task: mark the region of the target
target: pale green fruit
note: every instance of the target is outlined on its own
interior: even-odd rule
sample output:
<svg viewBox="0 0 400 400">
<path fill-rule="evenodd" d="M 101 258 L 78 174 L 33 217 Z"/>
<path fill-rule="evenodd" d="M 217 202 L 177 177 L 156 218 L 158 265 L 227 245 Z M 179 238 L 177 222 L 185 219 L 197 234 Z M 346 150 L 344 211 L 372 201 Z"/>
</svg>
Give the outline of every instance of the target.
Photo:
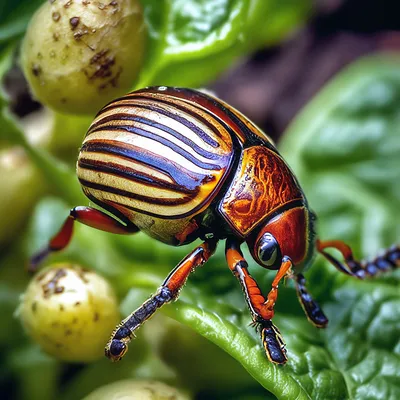
<svg viewBox="0 0 400 400">
<path fill-rule="evenodd" d="M 186 394 L 177 389 L 157 381 L 144 381 L 122 380 L 100 387 L 83 399 L 86 400 L 162 400 L 188 400 L 191 398 Z"/>
<path fill-rule="evenodd" d="M 17 147 L 5 149 L 0 149 L 0 216 L 0 248 L 1 248 L 13 241 L 15 235 L 21 228 L 26 221 L 28 216 L 32 209 L 32 205 L 44 191 L 45 185 L 39 171 L 34 167 L 22 149 Z"/>
<path fill-rule="evenodd" d="M 101 358 L 104 354 L 104 347 L 120 318 L 117 300 L 110 284 L 103 278 L 96 273 L 72 264 L 57 264 L 41 271 L 33 278 L 23 296 L 17 312 L 28 335 L 41 346 L 44 351 L 64 361 L 79 362 L 88 362 Z"/>
<path fill-rule="evenodd" d="M 63 113 L 95 113 L 108 102 L 130 90 L 139 73 L 142 63 L 146 37 L 142 11 L 139 0 L 116 0 L 104 2 L 89 0 L 54 0 L 45 2 L 34 15 L 29 26 L 21 48 L 21 62 L 23 70 L 35 97 L 48 106 Z"/>
</svg>

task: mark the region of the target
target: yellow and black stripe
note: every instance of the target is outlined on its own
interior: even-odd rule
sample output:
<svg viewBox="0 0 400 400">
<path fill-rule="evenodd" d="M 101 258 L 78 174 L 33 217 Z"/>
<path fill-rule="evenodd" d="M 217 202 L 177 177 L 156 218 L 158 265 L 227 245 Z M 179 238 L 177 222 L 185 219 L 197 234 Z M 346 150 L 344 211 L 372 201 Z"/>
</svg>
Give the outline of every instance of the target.
<svg viewBox="0 0 400 400">
<path fill-rule="evenodd" d="M 99 113 L 90 127 L 80 152 L 77 165 L 77 173 L 85 194 L 99 204 L 120 210 L 127 210 L 165 219 L 177 219 L 193 215 L 206 207 L 212 200 L 226 178 L 233 161 L 233 136 L 231 128 L 219 118 L 196 104 L 173 95 L 178 89 L 169 88 L 165 90 L 161 87 L 131 93 L 105 106 Z"/>
</svg>

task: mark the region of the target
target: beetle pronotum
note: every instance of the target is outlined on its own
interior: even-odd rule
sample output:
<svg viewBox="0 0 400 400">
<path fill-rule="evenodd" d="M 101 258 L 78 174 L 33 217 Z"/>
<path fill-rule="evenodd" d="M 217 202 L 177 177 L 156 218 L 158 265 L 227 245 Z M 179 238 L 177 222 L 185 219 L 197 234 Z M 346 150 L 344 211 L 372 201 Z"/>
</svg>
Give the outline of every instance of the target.
<svg viewBox="0 0 400 400">
<path fill-rule="evenodd" d="M 302 273 L 311 263 L 316 250 L 326 257 L 339 271 L 361 279 L 400 265 L 400 247 L 394 247 L 373 261 L 367 263 L 354 260 L 350 247 L 339 241 L 319 241 L 314 232 L 315 218 L 309 207 L 305 196 L 296 178 L 269 138 L 243 115 L 222 101 L 194 90 L 168 87 L 152 87 L 133 92 L 106 105 L 98 114 L 88 130 L 79 154 L 76 173 L 87 198 L 109 213 L 90 207 L 74 207 L 60 231 L 50 242 L 48 246 L 32 258 L 32 270 L 48 253 L 64 249 L 71 239 L 74 220 L 111 233 L 132 234 L 140 230 L 161 241 L 174 246 L 190 243 L 199 238 L 204 241 L 175 267 L 154 295 L 118 325 L 106 347 L 106 355 L 113 361 L 120 360 L 126 352 L 135 330 L 161 306 L 177 298 L 190 273 L 209 259 L 214 252 L 218 241 L 226 239 L 226 258 L 228 266 L 241 285 L 254 324 L 258 328 L 267 357 L 274 363 L 282 364 L 287 361 L 285 346 L 278 329 L 272 322 L 281 278 L 288 277 L 294 280 L 300 302 L 309 320 L 317 327 L 325 327 L 329 320 L 307 291 L 305 279 Z M 255 261 L 264 268 L 278 271 L 269 292 L 265 297 L 250 273 L 239 247 L 246 242 Z M 325 248 L 334 248 L 343 254 L 344 264 L 326 252 Z"/>
</svg>

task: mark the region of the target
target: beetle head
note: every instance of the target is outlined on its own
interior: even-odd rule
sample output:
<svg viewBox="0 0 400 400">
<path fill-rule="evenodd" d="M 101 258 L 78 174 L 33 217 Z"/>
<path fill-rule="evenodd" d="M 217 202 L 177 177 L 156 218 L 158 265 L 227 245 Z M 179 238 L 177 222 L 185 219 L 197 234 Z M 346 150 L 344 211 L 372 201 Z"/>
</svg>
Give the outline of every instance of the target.
<svg viewBox="0 0 400 400">
<path fill-rule="evenodd" d="M 288 256 L 297 267 L 301 267 L 307 260 L 309 255 L 309 244 L 312 234 L 309 221 L 309 212 L 305 206 L 299 206 L 283 211 L 267 221 L 255 235 L 251 236 L 248 240 L 248 245 L 254 259 L 263 267 L 273 270 L 279 269 L 281 265 L 283 256 Z"/>
</svg>

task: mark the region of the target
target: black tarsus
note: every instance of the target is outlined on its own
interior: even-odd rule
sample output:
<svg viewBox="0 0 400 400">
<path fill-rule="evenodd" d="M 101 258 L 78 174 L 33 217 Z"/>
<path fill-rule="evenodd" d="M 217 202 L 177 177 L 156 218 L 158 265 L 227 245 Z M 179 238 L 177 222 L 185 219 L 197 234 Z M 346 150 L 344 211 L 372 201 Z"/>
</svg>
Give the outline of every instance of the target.
<svg viewBox="0 0 400 400">
<path fill-rule="evenodd" d="M 262 343 L 266 352 L 267 356 L 271 362 L 278 364 L 284 364 L 287 362 L 286 349 L 282 337 L 278 328 L 273 324 L 271 320 L 264 320 L 258 324 L 257 328 L 260 330 L 261 335 Z"/>
<path fill-rule="evenodd" d="M 297 274 L 295 277 L 296 285 L 296 289 L 300 303 L 309 321 L 313 323 L 316 327 L 323 328 L 328 324 L 328 319 L 316 301 L 312 297 L 309 293 L 306 287 L 306 282 L 305 277 L 301 274 Z"/>
</svg>

